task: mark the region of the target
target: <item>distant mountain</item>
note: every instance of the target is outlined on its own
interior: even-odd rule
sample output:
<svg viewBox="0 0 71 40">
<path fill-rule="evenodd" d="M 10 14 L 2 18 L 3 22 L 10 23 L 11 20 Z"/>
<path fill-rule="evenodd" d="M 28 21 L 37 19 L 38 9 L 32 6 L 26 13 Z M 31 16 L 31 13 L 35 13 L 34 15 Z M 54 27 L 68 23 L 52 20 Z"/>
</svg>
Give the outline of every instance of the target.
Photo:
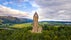
<svg viewBox="0 0 71 40">
<path fill-rule="evenodd" d="M 20 18 L 9 16 L 0 16 L 0 20 L 3 20 L 3 23 L 26 23 L 34 21 L 33 20 L 26 18 Z"/>
<path fill-rule="evenodd" d="M 67 21 L 40 21 L 42 22 L 46 22 L 50 24 L 71 24 L 71 22 Z"/>
<path fill-rule="evenodd" d="M 11 24 L 17 23 L 15 24 L 22 23 L 26 23 L 33 22 L 33 20 L 32 19 L 24 18 L 20 18 L 9 16 L 0 16 L 0 20 L 2 20 L 4 24 L 5 23 L 13 23 Z M 41 23 L 45 22 L 51 24 L 71 24 L 71 22 L 67 21 L 41 21 Z"/>
</svg>

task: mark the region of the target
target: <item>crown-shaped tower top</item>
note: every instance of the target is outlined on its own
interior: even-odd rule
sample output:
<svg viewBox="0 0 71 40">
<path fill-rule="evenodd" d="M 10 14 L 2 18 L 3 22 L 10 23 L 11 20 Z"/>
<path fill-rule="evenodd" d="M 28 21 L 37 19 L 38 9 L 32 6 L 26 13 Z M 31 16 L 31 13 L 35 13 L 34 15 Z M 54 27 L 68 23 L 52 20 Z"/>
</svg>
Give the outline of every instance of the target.
<svg viewBox="0 0 71 40">
<path fill-rule="evenodd" d="M 38 17 L 38 15 L 36 11 L 34 15 L 34 16 Z"/>
<path fill-rule="evenodd" d="M 37 15 L 37 12 L 34 13 Z"/>
</svg>

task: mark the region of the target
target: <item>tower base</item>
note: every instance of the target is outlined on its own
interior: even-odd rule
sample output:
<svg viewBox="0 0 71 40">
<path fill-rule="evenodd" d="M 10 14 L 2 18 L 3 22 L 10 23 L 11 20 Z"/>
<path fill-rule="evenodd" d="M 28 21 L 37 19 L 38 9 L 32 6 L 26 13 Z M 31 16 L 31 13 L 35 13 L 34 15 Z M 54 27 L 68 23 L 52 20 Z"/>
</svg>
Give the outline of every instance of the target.
<svg viewBox="0 0 71 40">
<path fill-rule="evenodd" d="M 32 33 L 42 33 L 42 27 L 39 27 L 37 30 L 33 29 L 32 28 Z"/>
</svg>

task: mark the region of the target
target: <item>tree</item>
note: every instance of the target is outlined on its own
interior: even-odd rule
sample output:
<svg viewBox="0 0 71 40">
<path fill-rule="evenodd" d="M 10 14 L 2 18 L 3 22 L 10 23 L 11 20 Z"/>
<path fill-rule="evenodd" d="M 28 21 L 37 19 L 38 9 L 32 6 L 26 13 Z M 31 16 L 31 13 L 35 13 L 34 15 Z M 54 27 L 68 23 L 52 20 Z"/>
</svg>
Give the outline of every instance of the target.
<svg viewBox="0 0 71 40">
<path fill-rule="evenodd" d="M 0 24 L 2 24 L 3 20 L 0 20 Z"/>
</svg>

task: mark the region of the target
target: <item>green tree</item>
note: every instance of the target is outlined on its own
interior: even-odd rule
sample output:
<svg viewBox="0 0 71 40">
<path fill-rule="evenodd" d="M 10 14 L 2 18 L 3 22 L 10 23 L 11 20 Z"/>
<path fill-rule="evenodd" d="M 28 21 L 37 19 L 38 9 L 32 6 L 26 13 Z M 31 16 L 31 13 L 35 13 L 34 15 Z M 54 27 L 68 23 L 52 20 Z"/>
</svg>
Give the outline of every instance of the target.
<svg viewBox="0 0 71 40">
<path fill-rule="evenodd" d="M 3 20 L 0 20 L 0 24 L 2 24 Z"/>
</svg>

